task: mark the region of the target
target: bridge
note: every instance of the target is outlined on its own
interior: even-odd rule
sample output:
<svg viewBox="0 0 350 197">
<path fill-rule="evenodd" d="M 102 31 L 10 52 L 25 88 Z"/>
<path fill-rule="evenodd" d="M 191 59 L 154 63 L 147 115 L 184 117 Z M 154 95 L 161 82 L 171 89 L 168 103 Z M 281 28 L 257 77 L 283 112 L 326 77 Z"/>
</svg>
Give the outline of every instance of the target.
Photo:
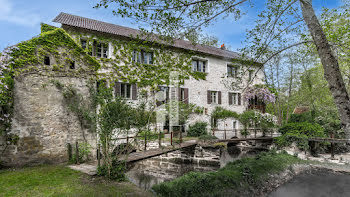
<svg viewBox="0 0 350 197">
<path fill-rule="evenodd" d="M 127 163 L 135 162 L 138 161 L 154 157 L 171 152 L 185 148 L 193 146 L 195 146 L 199 143 L 196 141 L 188 141 L 177 144 L 174 144 L 169 146 L 156 148 L 157 149 L 151 149 L 137 152 L 133 152 L 129 154 L 125 155 L 124 155 L 117 160 L 121 161 L 125 161 Z M 272 141 L 274 137 L 253 137 L 251 138 L 237 138 L 229 139 L 215 140 L 215 142 L 232 142 L 253 141 Z"/>
</svg>

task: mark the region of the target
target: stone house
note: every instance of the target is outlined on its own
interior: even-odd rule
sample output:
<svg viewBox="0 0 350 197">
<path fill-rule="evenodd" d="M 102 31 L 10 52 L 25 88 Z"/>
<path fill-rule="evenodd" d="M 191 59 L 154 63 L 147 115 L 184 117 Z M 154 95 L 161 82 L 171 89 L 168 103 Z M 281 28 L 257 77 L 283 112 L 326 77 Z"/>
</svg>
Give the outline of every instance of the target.
<svg viewBox="0 0 350 197">
<path fill-rule="evenodd" d="M 0 139 L 0 149 L 3 153 L 0 157 L 0 161 L 6 165 L 30 165 L 51 162 L 61 162 L 67 160 L 67 143 L 73 143 L 78 140 L 83 140 L 89 143 L 92 147 L 96 149 L 96 134 L 89 132 L 79 121 L 78 117 L 69 111 L 63 97 L 62 92 L 52 83 L 54 79 L 65 85 L 73 84 L 83 96 L 89 97 L 89 80 L 97 74 L 111 73 L 115 64 L 126 64 L 127 61 L 155 65 L 159 56 L 153 48 L 135 51 L 126 50 L 126 52 L 121 50 L 128 43 L 142 35 L 141 31 L 112 24 L 64 13 L 60 13 L 53 21 L 61 24 L 61 28 L 43 33 L 29 42 L 40 40 L 44 37 L 50 37 L 59 39 L 63 38 L 69 41 L 55 43 L 55 50 L 47 50 L 47 46 L 51 42 L 39 43 L 32 54 L 38 55 L 40 63 L 31 66 L 45 70 L 44 74 L 26 72 L 15 79 L 14 96 L 14 109 L 11 133 L 19 137 L 17 144 L 7 144 Z M 186 103 L 191 103 L 203 109 L 203 113 L 191 115 L 185 127 L 199 121 L 204 121 L 210 125 L 212 120 L 210 115 L 217 106 L 241 113 L 249 107 L 242 97 L 244 88 L 232 88 L 232 84 L 238 84 L 237 87 L 244 87 L 248 84 L 264 84 L 264 74 L 260 64 L 247 61 L 241 61 L 239 54 L 225 49 L 202 45 L 194 45 L 189 41 L 177 40 L 172 43 L 167 43 L 167 50 L 172 51 L 192 54 L 189 60 L 193 72 L 206 74 L 205 80 L 197 80 L 192 77 L 185 79 L 183 84 L 178 90 L 179 99 Z M 117 80 L 114 85 L 115 94 L 124 98 L 131 104 L 137 104 L 142 92 L 135 84 L 125 81 Z M 243 128 L 239 122 L 233 119 L 217 122 L 217 130 L 233 130 L 227 134 L 230 138 L 238 134 L 232 131 Z M 162 85 L 160 90 L 165 92 L 168 97 L 171 93 L 168 87 Z M 96 64 L 102 64 L 106 66 L 96 70 Z M 51 72 L 56 65 L 59 72 Z M 222 133 L 217 132 L 218 137 L 222 137 Z M 122 41 L 125 45 L 118 45 Z"/>
</svg>

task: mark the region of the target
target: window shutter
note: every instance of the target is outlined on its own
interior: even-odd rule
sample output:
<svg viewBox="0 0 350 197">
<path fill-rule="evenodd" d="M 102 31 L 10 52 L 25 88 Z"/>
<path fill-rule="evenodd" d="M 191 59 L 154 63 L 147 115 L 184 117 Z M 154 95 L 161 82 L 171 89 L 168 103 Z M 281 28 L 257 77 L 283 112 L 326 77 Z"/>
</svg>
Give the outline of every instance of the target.
<svg viewBox="0 0 350 197">
<path fill-rule="evenodd" d="M 137 85 L 136 84 L 132 84 L 132 100 L 137 100 Z"/>
<path fill-rule="evenodd" d="M 218 91 L 218 104 L 221 104 L 221 91 Z"/>
<path fill-rule="evenodd" d="M 189 103 L 189 93 L 188 88 L 184 88 L 184 99 L 185 99 L 184 103 L 187 104 Z"/>
<path fill-rule="evenodd" d="M 232 93 L 228 93 L 228 98 L 229 96 L 228 101 L 229 99 L 229 105 L 232 105 Z"/>
<path fill-rule="evenodd" d="M 241 93 L 238 93 L 238 105 L 241 105 Z"/>
<path fill-rule="evenodd" d="M 119 82 L 115 82 L 115 95 L 116 97 L 120 97 L 121 95 L 121 83 Z"/>
<path fill-rule="evenodd" d="M 182 92 L 182 88 L 178 88 L 178 101 L 182 101 L 181 92 Z"/>
<path fill-rule="evenodd" d="M 207 92 L 207 103 L 210 104 L 211 104 L 211 92 L 209 89 Z"/>
</svg>

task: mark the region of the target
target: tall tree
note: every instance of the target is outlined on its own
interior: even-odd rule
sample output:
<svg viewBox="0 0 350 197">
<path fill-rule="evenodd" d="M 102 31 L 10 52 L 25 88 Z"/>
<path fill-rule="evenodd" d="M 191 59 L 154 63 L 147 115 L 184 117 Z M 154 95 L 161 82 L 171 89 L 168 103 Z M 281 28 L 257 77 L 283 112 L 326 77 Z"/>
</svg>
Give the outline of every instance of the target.
<svg viewBox="0 0 350 197">
<path fill-rule="evenodd" d="M 265 17 L 265 23 L 252 30 L 250 33 L 255 39 L 255 43 L 248 49 L 253 52 L 249 54 L 256 59 L 264 57 L 263 63 L 267 62 L 275 55 L 300 44 L 310 43 L 314 43 L 323 66 L 325 79 L 327 80 L 340 116 L 344 128 L 348 134 L 350 140 L 350 100 L 340 71 L 338 62 L 314 11 L 312 4 L 312 0 L 267 0 L 266 6 L 268 10 L 263 12 L 259 15 Z M 117 6 L 113 13 L 125 17 L 133 18 L 138 21 L 150 24 L 157 33 L 162 33 L 169 36 L 175 37 L 180 34 L 184 35 L 188 35 L 199 30 L 203 27 L 207 26 L 220 17 L 226 17 L 232 14 L 237 20 L 241 15 L 241 9 L 239 6 L 249 1 L 247 0 L 165 0 L 101 0 L 97 7 L 108 7 L 111 3 Z M 298 32 L 298 26 L 303 20 L 313 40 L 309 40 L 290 44 L 290 41 L 296 41 L 287 37 L 283 37 L 284 34 L 292 32 Z M 264 38 L 258 36 L 260 32 L 265 32 Z M 265 53 L 271 51 L 272 49 L 275 53 Z M 295 4 L 299 2 L 299 7 Z"/>
</svg>

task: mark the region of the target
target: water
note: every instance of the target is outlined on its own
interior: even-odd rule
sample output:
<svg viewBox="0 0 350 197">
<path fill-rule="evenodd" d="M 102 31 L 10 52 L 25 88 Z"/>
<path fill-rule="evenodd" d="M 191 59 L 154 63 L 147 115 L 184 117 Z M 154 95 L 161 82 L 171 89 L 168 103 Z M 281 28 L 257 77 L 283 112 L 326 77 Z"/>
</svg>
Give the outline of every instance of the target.
<svg viewBox="0 0 350 197">
<path fill-rule="evenodd" d="M 299 175 L 294 178 L 289 182 L 281 186 L 275 191 L 270 194 L 269 197 L 312 197 L 310 196 L 319 197 L 350 197 L 350 174 L 335 173 L 328 171 L 317 171 L 312 173 L 304 173 Z"/>
<path fill-rule="evenodd" d="M 151 188 L 153 185 L 161 183 L 161 182 L 170 181 L 192 171 L 197 172 L 204 172 L 215 171 L 224 166 L 229 162 L 246 157 L 253 157 L 263 150 L 257 149 L 245 148 L 233 146 L 226 149 L 228 150 L 222 150 L 206 148 L 198 150 L 198 146 L 195 152 L 185 154 L 180 151 L 173 152 L 167 156 L 164 155 L 159 157 L 149 159 L 134 163 L 127 173 L 129 180 L 141 188 L 146 190 Z"/>
</svg>

